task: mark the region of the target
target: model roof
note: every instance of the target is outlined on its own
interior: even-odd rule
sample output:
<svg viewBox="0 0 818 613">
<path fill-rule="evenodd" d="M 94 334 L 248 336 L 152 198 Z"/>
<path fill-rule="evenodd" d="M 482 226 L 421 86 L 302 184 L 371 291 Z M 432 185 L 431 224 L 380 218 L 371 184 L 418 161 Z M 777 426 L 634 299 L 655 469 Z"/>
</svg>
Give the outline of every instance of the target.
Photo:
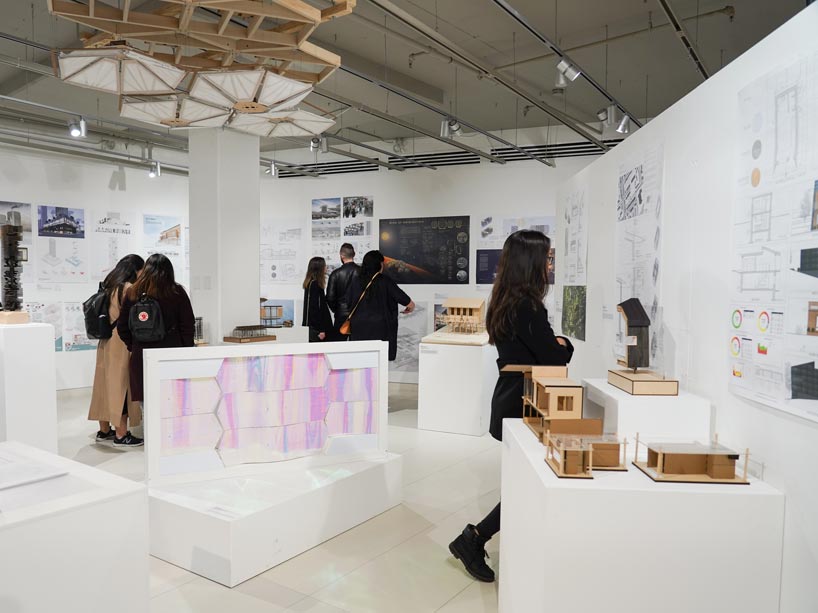
<svg viewBox="0 0 818 613">
<path fill-rule="evenodd" d="M 478 309 L 483 307 L 485 301 L 481 298 L 449 298 L 444 301 L 442 306 L 445 308 L 473 308 Z"/>
<path fill-rule="evenodd" d="M 638 298 L 630 298 L 617 305 L 617 309 L 623 314 L 626 319 L 629 326 L 649 326 L 651 322 L 643 306 Z"/>
</svg>

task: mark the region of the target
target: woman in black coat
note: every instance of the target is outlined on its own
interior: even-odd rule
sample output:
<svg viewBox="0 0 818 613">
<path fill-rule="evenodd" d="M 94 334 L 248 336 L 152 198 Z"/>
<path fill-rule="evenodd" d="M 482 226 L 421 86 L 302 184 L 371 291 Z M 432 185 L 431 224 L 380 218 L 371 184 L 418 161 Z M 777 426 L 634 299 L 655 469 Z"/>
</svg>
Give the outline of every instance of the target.
<svg viewBox="0 0 818 613">
<path fill-rule="evenodd" d="M 499 369 L 511 364 L 565 366 L 572 357 L 573 347 L 567 338 L 554 336 L 543 301 L 548 288 L 548 256 L 550 249 L 550 239 L 539 231 L 522 230 L 512 234 L 505 242 L 499 263 L 487 315 L 486 325 L 491 343 L 497 347 Z M 478 525 L 468 524 L 461 534 L 449 545 L 451 553 L 464 564 L 467 571 L 479 581 L 494 582 L 494 572 L 486 563 L 485 543 L 500 530 L 500 502 Z M 507 418 L 522 418 L 523 375 L 519 372 L 512 373 L 500 372 L 492 398 L 490 425 L 491 436 L 502 441 L 502 419 Z"/>
<path fill-rule="evenodd" d="M 304 297 L 302 325 L 309 327 L 309 342 L 317 342 L 327 340 L 333 328 L 332 320 L 325 293 L 326 277 L 326 260 L 322 257 L 314 257 L 309 261 L 307 272 L 302 286 L 304 290 Z"/>
<path fill-rule="evenodd" d="M 398 305 L 405 307 L 402 313 L 407 314 L 414 310 L 415 304 L 407 294 L 391 279 L 382 274 L 384 261 L 383 255 L 378 251 L 370 251 L 364 257 L 358 274 L 352 278 L 347 293 L 346 300 L 350 308 L 358 305 L 350 319 L 351 329 L 351 340 L 383 340 L 389 343 L 389 361 L 395 361 L 397 352 Z"/>
</svg>

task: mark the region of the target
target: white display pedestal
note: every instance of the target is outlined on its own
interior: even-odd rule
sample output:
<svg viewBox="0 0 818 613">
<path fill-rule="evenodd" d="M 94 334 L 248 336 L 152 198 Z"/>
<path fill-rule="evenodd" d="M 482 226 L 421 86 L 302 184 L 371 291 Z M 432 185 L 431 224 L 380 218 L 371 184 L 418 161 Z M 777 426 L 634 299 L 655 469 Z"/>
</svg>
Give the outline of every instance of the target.
<svg viewBox="0 0 818 613">
<path fill-rule="evenodd" d="M 233 587 L 401 503 L 401 457 L 393 454 L 384 454 L 381 460 L 372 459 L 303 469 L 266 465 L 267 470 L 253 475 L 173 486 L 150 488 L 150 553 L 155 556 L 229 587 Z"/>
<path fill-rule="evenodd" d="M 67 474 L 50 479 L 0 490 L 0 611 L 19 613 L 42 613 L 48 611 L 79 611 L 91 613 L 106 613 L 114 610 L 126 613 L 146 613 L 149 603 L 148 510 L 145 486 L 52 454 L 14 442 L 0 443 L 0 454 L 8 453 Z"/>
<path fill-rule="evenodd" d="M 604 433 L 615 433 L 633 443 L 638 432 L 643 442 L 652 437 L 670 438 L 687 442 L 707 442 L 711 440 L 711 409 L 710 400 L 682 391 L 676 396 L 636 396 L 629 394 L 610 384 L 604 379 L 583 379 L 585 400 L 583 411 L 583 418 L 604 418 Z"/>
<path fill-rule="evenodd" d="M 753 481 L 748 485 L 682 484 L 656 483 L 632 465 L 627 472 L 595 472 L 593 479 L 558 479 L 544 461 L 545 450 L 521 420 L 505 419 L 503 431 L 501 545 L 500 559 L 499 610 L 503 613 L 626 611 L 633 613 L 720 613 L 738 611 L 745 613 L 770 613 L 778 610 L 783 537 L 784 495 L 762 482 Z"/>
<path fill-rule="evenodd" d="M 28 444 L 53 453 L 57 453 L 56 372 L 55 366 L 54 329 L 50 324 L 28 323 L 12 325 L 0 325 L 0 441 L 16 441 Z"/>
<path fill-rule="evenodd" d="M 271 328 L 272 332 L 276 337 L 276 343 L 305 343 L 309 341 L 309 328 L 304 326 L 294 326 L 289 328 L 284 327 L 280 328 Z"/>
<path fill-rule="evenodd" d="M 498 376 L 496 347 L 489 345 L 453 345 L 425 342 L 420 343 L 419 358 L 418 408 L 418 429 L 481 436 L 487 433 L 489 428 L 492 395 Z"/>
</svg>

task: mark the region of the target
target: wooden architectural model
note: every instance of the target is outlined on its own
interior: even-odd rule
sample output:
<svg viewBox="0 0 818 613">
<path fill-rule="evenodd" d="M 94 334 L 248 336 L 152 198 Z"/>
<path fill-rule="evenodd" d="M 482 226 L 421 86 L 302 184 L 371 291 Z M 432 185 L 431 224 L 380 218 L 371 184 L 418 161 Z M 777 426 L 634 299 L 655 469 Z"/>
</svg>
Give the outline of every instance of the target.
<svg viewBox="0 0 818 613">
<path fill-rule="evenodd" d="M 0 254 L 2 254 L 2 304 L 0 304 L 0 323 L 7 324 L 29 323 L 29 313 L 23 309 L 21 274 L 22 270 L 23 254 L 27 255 L 27 251 L 23 252 L 20 247 L 23 231 L 19 212 L 11 211 L 7 218 L 0 219 Z"/>
<path fill-rule="evenodd" d="M 736 463 L 739 459 L 740 454 L 719 444 L 717 438 L 711 444 L 691 443 L 640 443 L 647 449 L 647 459 L 639 460 L 640 442 L 637 433 L 635 454 L 633 464 L 652 479 L 659 482 L 743 484 L 749 484 L 747 477 L 749 450 L 745 450 L 742 475 L 736 475 Z"/>
<path fill-rule="evenodd" d="M 447 327 L 447 331 L 454 333 L 475 334 L 485 331 L 484 315 L 485 301 L 479 298 L 449 298 L 443 302 L 443 307 L 446 308 L 446 314 L 441 316 L 441 320 Z"/>
<path fill-rule="evenodd" d="M 237 343 L 262 342 L 275 341 L 277 336 L 267 333 L 267 327 L 262 325 L 249 325 L 247 326 L 238 326 L 234 328 L 232 334 L 223 338 L 224 342 Z"/>
<path fill-rule="evenodd" d="M 627 367 L 627 370 L 608 370 L 608 382 L 631 395 L 678 395 L 678 381 L 667 379 L 651 371 L 639 369 L 648 367 L 650 362 L 650 338 L 649 333 L 650 319 L 638 298 L 631 298 L 617 305 L 617 310 L 622 315 L 627 331 L 626 356 L 618 361 L 620 365 Z"/>
<path fill-rule="evenodd" d="M 593 478 L 593 470 L 603 470 L 626 471 L 626 455 L 627 441 L 621 441 L 615 436 L 609 435 L 590 437 L 571 435 L 553 435 L 548 431 L 545 438 L 546 452 L 545 460 L 558 478 Z"/>
</svg>

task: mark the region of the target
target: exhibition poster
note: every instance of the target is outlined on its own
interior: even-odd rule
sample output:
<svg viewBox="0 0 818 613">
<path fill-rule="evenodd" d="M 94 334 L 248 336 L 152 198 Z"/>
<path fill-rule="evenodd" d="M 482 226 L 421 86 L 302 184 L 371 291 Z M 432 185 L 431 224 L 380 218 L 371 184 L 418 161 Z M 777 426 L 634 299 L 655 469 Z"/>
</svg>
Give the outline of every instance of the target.
<svg viewBox="0 0 818 613">
<path fill-rule="evenodd" d="M 32 245 L 32 228 L 31 205 L 27 203 L 11 202 L 0 201 L 0 223 L 7 223 L 11 225 L 20 225 L 22 228 L 22 234 L 21 245 Z"/>
<path fill-rule="evenodd" d="M 634 297 L 640 300 L 651 320 L 650 334 L 651 338 L 650 365 L 656 370 L 663 372 L 662 326 L 660 303 L 663 174 L 663 145 L 655 145 L 641 150 L 619 167 L 616 206 L 616 264 L 617 304 Z M 624 357 L 627 335 L 621 318 L 617 318 L 618 324 L 615 345 L 616 357 Z"/>
<path fill-rule="evenodd" d="M 52 206 L 38 206 L 38 236 L 36 245 L 39 258 L 37 264 L 37 281 L 48 283 L 83 283 L 89 281 L 88 266 L 88 248 L 85 240 L 85 214 L 83 209 Z"/>
<path fill-rule="evenodd" d="M 276 221 L 267 219 L 262 221 L 261 228 L 260 263 L 260 278 L 262 287 L 272 284 L 289 283 L 300 283 L 305 275 L 307 262 L 309 257 L 304 248 L 304 233 L 298 219 Z"/>
<path fill-rule="evenodd" d="M 410 383 L 417 383 L 417 375 L 419 371 L 419 351 L 421 339 L 429 333 L 429 305 L 425 302 L 416 302 L 415 309 L 412 313 L 398 315 L 397 359 L 389 364 L 390 376 L 391 381 Z M 404 309 L 399 306 L 399 313 Z"/>
<path fill-rule="evenodd" d="M 177 281 L 181 281 L 185 269 L 183 259 L 183 251 L 182 240 L 183 234 L 181 217 L 147 214 L 143 214 L 143 245 L 145 257 L 156 253 L 164 255 L 170 259 L 173 265 Z"/>
<path fill-rule="evenodd" d="M 97 280 L 102 280 L 113 268 L 120 259 L 126 255 L 138 251 L 138 246 L 135 240 L 138 220 L 137 213 L 113 211 L 97 211 L 90 214 L 90 223 L 88 229 L 88 238 L 90 242 L 91 256 L 91 278 Z"/>
<path fill-rule="evenodd" d="M 469 284 L 469 216 L 464 216 L 385 219 L 380 220 L 379 233 L 380 250 L 386 259 L 385 273 L 400 284 Z"/>
<path fill-rule="evenodd" d="M 561 208 L 563 225 L 563 232 L 560 238 L 560 266 L 563 271 L 563 282 L 568 285 L 587 285 L 587 259 L 588 247 L 587 243 L 588 231 L 588 208 L 585 198 L 585 187 L 575 187 L 563 199 Z"/>
<path fill-rule="evenodd" d="M 740 92 L 738 98 L 740 117 L 737 188 L 733 209 L 733 230 L 731 276 L 732 305 L 725 317 L 725 337 L 729 359 L 730 390 L 738 395 L 818 422 L 818 236 L 818 159 L 811 144 L 818 141 L 818 55 L 812 55 L 761 77 Z"/>
<path fill-rule="evenodd" d="M 561 318 L 561 328 L 562 334 L 568 337 L 583 341 L 585 341 L 586 335 L 586 299 L 587 297 L 586 286 L 566 286 L 563 287 L 562 311 Z"/>
<path fill-rule="evenodd" d="M 356 252 L 356 261 L 360 262 L 365 253 L 378 248 L 375 238 L 374 201 L 373 196 L 345 196 L 312 200 L 311 225 L 312 255 L 324 257 L 327 262 L 327 272 L 330 273 L 341 265 L 339 258 L 340 246 L 344 243 L 352 244 Z"/>
</svg>

